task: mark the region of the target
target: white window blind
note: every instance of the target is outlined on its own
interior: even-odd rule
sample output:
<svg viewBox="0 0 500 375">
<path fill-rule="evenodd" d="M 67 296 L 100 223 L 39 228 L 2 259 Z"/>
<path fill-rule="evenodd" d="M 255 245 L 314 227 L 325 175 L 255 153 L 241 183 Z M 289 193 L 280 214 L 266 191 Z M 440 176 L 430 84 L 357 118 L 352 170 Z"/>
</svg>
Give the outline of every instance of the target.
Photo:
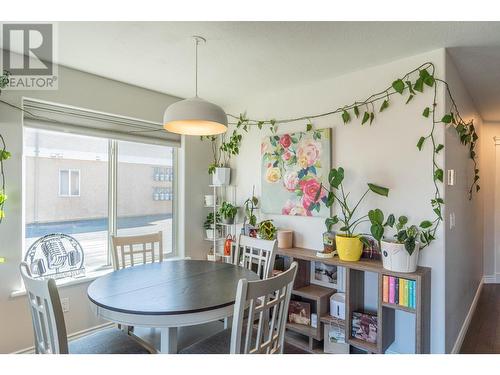
<svg viewBox="0 0 500 375">
<path fill-rule="evenodd" d="M 83 135 L 102 137 L 124 141 L 138 142 L 162 145 L 173 147 L 180 147 L 181 143 L 181 139 L 180 135 L 168 132 L 164 130 L 162 124 L 143 120 L 68 106 L 25 98 L 23 101 L 23 107 L 25 111 L 24 118 L 24 126 L 48 130 L 60 131 Z"/>
</svg>

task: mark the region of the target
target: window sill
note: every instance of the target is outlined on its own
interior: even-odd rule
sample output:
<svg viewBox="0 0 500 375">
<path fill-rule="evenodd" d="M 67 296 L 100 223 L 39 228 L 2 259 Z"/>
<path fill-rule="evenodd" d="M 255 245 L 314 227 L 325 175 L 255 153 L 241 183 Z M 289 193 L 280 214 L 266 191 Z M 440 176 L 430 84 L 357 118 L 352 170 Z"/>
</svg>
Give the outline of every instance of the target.
<svg viewBox="0 0 500 375">
<path fill-rule="evenodd" d="M 114 271 L 112 267 L 105 267 L 87 272 L 84 276 L 80 277 L 75 277 L 67 278 L 56 280 L 56 285 L 60 288 L 91 282 L 99 277 L 103 276 Z M 21 297 L 26 295 L 26 291 L 23 287 L 23 289 L 11 291 L 10 298 L 14 298 Z"/>
</svg>

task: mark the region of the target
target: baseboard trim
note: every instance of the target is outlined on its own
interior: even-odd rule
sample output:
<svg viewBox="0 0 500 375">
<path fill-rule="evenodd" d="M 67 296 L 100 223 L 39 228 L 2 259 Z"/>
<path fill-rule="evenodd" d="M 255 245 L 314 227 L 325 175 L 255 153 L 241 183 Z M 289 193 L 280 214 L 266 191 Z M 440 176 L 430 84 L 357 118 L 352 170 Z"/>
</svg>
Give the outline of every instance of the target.
<svg viewBox="0 0 500 375">
<path fill-rule="evenodd" d="M 475 295 L 468 312 L 452 349 L 451 354 L 459 354 L 464 339 L 477 306 L 478 301 L 483 287 L 484 281 L 482 278 L 476 291 Z"/>
<path fill-rule="evenodd" d="M 73 333 L 68 335 L 68 341 L 70 341 L 84 336 L 102 329 L 110 327 L 114 325 L 114 323 L 109 322 L 103 324 L 86 329 L 76 332 Z M 31 346 L 31 347 L 20 350 L 12 353 L 13 354 L 33 354 L 34 352 L 34 346 Z"/>
<path fill-rule="evenodd" d="M 500 273 L 496 273 L 498 274 L 489 275 L 485 275 L 483 278 L 484 283 L 487 284 L 493 284 L 500 283 Z"/>
</svg>

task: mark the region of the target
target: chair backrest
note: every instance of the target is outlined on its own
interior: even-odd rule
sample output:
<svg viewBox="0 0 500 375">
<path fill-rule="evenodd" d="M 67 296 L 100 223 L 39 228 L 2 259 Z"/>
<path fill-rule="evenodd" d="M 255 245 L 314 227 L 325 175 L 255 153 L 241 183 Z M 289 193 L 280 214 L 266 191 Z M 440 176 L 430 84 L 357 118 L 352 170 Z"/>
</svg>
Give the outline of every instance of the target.
<svg viewBox="0 0 500 375">
<path fill-rule="evenodd" d="M 157 261 L 162 263 L 163 259 L 163 253 L 162 232 L 147 235 L 129 236 L 122 237 L 112 236 L 113 258 L 113 263 L 115 270 L 139 264 L 152 263 Z"/>
<path fill-rule="evenodd" d="M 20 266 L 21 273 L 27 293 L 29 307 L 32 318 L 35 342 L 35 352 L 41 354 L 68 354 L 68 346 L 66 330 L 64 318 L 59 296 L 55 281 L 52 279 L 35 279 L 31 277 L 28 264 L 23 261 Z"/>
<path fill-rule="evenodd" d="M 230 349 L 230 354 L 268 354 L 283 353 L 285 329 L 287 320 L 288 310 L 293 285 L 297 270 L 297 263 L 293 262 L 287 271 L 276 276 L 265 280 L 255 281 L 240 280 L 238 284 L 233 319 Z M 245 310 L 248 310 L 248 318 L 245 319 Z"/>
<path fill-rule="evenodd" d="M 271 277 L 274 265 L 277 249 L 277 240 L 269 240 L 259 239 L 243 235 L 239 235 L 234 253 L 233 263 L 254 271 L 263 279 Z"/>
</svg>

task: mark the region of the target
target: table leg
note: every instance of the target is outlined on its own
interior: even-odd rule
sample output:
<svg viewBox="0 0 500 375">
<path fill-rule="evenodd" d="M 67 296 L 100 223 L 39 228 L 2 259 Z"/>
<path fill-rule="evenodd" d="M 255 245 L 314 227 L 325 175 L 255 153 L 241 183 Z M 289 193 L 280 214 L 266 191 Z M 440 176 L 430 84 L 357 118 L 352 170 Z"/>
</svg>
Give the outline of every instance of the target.
<svg viewBox="0 0 500 375">
<path fill-rule="evenodd" d="M 177 327 L 171 327 L 167 328 L 161 328 L 160 352 L 164 354 L 177 354 Z"/>
</svg>

